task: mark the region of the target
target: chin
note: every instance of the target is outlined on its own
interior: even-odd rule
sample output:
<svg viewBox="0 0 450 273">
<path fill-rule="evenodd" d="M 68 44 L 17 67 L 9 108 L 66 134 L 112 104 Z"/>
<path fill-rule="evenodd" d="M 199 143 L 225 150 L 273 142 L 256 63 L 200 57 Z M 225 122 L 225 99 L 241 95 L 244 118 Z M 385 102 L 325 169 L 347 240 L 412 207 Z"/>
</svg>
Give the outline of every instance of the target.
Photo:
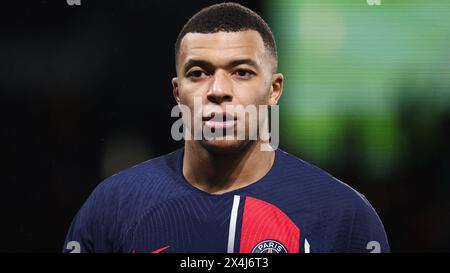
<svg viewBox="0 0 450 273">
<path fill-rule="evenodd" d="M 209 152 L 213 154 L 224 154 L 222 155 L 231 154 L 235 154 L 243 151 L 254 141 L 246 140 L 200 140 L 200 145 L 204 148 Z"/>
</svg>

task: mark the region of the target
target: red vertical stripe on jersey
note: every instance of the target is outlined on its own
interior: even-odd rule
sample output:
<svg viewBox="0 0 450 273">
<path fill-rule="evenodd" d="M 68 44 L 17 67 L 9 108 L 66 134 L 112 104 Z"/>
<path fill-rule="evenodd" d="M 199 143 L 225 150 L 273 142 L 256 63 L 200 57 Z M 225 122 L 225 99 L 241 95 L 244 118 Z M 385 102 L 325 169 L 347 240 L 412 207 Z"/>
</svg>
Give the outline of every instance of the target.
<svg viewBox="0 0 450 273">
<path fill-rule="evenodd" d="M 300 240 L 300 230 L 292 220 L 284 213 L 274 205 L 258 199 L 246 196 L 244 208 L 240 244 L 240 253 L 251 253 L 253 248 L 261 241 L 270 239 L 275 240 L 283 244 L 289 253 L 297 253 L 301 250 L 299 246 Z"/>
</svg>

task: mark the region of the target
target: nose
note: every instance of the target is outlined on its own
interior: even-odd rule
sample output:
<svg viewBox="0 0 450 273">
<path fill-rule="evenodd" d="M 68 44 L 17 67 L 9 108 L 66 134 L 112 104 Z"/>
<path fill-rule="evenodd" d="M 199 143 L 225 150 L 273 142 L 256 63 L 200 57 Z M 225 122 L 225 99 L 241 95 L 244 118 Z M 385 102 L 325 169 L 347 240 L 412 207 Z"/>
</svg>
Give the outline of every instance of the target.
<svg viewBox="0 0 450 273">
<path fill-rule="evenodd" d="M 232 89 L 230 81 L 231 80 L 228 76 L 226 72 L 222 71 L 217 71 L 214 75 L 213 80 L 208 91 L 207 95 L 207 99 L 212 102 L 217 104 L 221 104 L 222 102 L 231 101 L 233 97 L 231 88 Z"/>
</svg>

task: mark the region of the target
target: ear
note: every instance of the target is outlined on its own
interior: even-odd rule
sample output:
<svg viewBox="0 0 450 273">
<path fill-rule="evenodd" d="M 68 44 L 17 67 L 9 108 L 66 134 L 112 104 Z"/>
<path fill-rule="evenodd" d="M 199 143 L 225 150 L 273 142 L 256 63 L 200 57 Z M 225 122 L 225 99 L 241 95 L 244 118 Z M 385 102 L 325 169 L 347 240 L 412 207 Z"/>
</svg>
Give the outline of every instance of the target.
<svg viewBox="0 0 450 273">
<path fill-rule="evenodd" d="M 180 105 L 179 88 L 178 79 L 179 78 L 175 77 L 172 79 L 173 95 L 178 105 L 179 103 Z"/>
<path fill-rule="evenodd" d="M 282 94 L 283 89 L 283 85 L 284 77 L 281 73 L 276 73 L 272 75 L 271 87 L 271 91 L 269 97 L 269 105 L 276 105 L 279 101 Z"/>
</svg>

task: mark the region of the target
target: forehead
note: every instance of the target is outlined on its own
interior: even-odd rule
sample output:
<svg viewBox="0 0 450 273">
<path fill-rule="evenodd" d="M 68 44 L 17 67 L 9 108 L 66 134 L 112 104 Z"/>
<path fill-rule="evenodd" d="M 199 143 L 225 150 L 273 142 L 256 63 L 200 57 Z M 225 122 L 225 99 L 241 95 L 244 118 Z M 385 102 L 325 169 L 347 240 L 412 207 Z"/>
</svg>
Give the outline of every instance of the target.
<svg viewBox="0 0 450 273">
<path fill-rule="evenodd" d="M 189 33 L 184 36 L 180 44 L 179 59 L 179 64 L 183 64 L 190 59 L 205 59 L 209 61 L 218 63 L 236 58 L 250 58 L 260 63 L 265 53 L 265 47 L 262 39 L 259 33 L 253 30 L 245 30 L 247 31 L 231 32 L 203 33 Z"/>
</svg>

